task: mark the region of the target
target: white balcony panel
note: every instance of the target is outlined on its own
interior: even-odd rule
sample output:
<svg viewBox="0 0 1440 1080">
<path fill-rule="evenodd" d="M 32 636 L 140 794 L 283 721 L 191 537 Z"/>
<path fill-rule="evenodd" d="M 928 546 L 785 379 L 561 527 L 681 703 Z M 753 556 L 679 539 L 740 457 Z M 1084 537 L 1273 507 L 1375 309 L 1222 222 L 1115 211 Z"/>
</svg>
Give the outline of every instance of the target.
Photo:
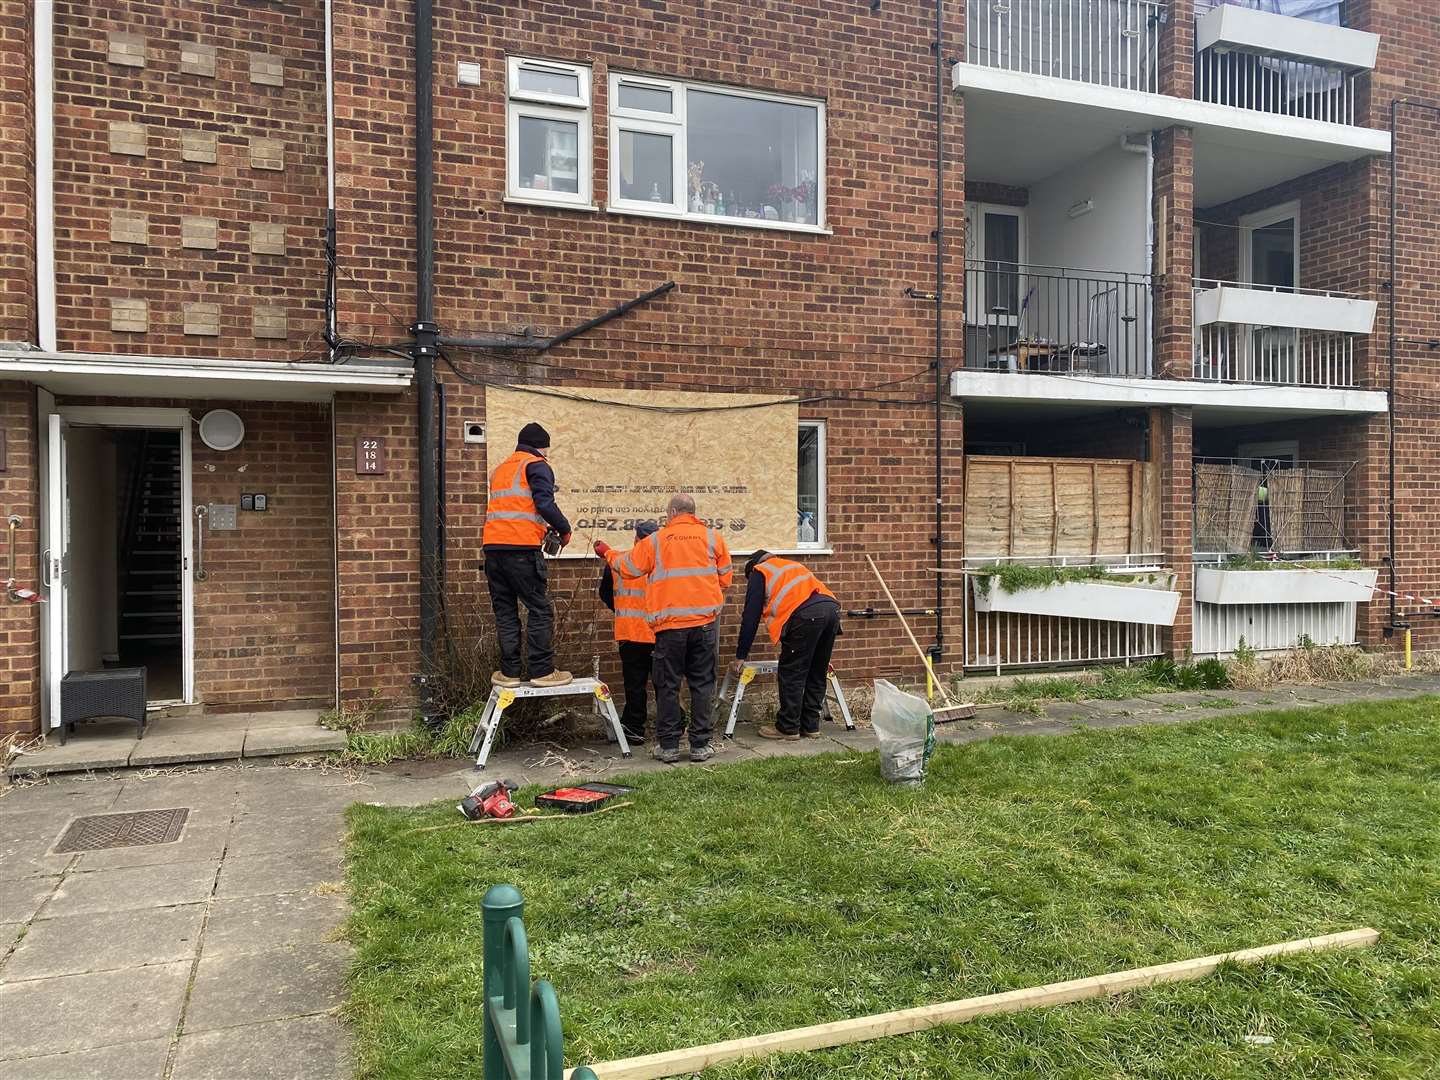
<svg viewBox="0 0 1440 1080">
<path fill-rule="evenodd" d="M 1377 308 L 1376 302 L 1353 298 L 1246 288 L 1242 286 L 1221 285 L 1215 288 L 1198 290 L 1195 296 L 1194 317 L 1197 326 L 1224 323 L 1279 327 L 1364 335 L 1372 332 Z"/>
<path fill-rule="evenodd" d="M 1349 604 L 1369 602 L 1373 596 L 1378 570 L 1309 569 L 1305 568 L 1250 571 L 1197 567 L 1195 573 L 1195 598 L 1197 602 L 1225 606 L 1287 604 Z"/>
<path fill-rule="evenodd" d="M 1380 38 L 1376 34 L 1294 17 L 1244 8 L 1226 4 L 1212 9 L 1196 20 L 1196 50 L 1200 51 L 1216 46 L 1299 58 L 1354 70 L 1373 70 L 1376 63 Z"/>
<path fill-rule="evenodd" d="M 1154 576 L 1164 579 L 1161 585 L 1150 587 L 1142 585 L 1090 581 L 1058 583 L 1041 588 L 1024 589 L 1013 593 L 1005 590 L 997 578 L 974 578 L 973 610 L 984 613 L 1003 612 L 1154 625 L 1173 625 L 1180 601 L 1180 594 L 1172 590 L 1175 575 L 1167 573 Z"/>
<path fill-rule="evenodd" d="M 1357 609 L 1355 603 L 1304 604 L 1216 605 L 1199 602 L 1194 604 L 1193 651 L 1196 656 L 1230 657 L 1243 643 L 1246 648 L 1262 654 L 1281 652 L 1296 647 L 1304 639 L 1318 646 L 1350 645 L 1356 642 Z"/>
</svg>

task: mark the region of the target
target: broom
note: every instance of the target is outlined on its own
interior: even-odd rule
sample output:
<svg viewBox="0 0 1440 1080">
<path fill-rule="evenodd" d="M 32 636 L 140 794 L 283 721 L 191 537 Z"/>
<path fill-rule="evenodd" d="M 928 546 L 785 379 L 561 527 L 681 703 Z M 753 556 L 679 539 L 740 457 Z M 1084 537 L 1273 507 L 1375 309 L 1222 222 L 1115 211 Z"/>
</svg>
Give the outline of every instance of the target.
<svg viewBox="0 0 1440 1080">
<path fill-rule="evenodd" d="M 866 553 L 866 560 L 875 575 L 910 641 L 923 662 L 932 683 L 938 692 L 943 704 L 940 708 L 933 709 L 934 719 L 938 723 L 973 717 L 977 707 L 972 703 L 957 703 L 950 696 L 934 672 L 931 658 L 919 644 L 892 593 L 871 557 Z"/>
</svg>

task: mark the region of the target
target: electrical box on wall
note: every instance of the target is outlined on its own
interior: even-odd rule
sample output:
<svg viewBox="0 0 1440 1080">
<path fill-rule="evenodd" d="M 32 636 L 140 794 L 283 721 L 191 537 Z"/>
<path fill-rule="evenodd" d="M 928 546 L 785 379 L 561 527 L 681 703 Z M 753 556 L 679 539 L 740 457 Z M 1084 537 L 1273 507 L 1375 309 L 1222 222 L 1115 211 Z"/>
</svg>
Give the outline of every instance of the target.
<svg viewBox="0 0 1440 1080">
<path fill-rule="evenodd" d="M 474 444 L 484 444 L 486 440 L 486 428 L 484 423 L 479 421 L 465 421 L 463 438 L 465 443 Z"/>
<path fill-rule="evenodd" d="M 268 510 L 268 495 L 261 493 L 246 493 L 241 495 L 240 504 L 240 511 L 262 512 Z"/>
</svg>

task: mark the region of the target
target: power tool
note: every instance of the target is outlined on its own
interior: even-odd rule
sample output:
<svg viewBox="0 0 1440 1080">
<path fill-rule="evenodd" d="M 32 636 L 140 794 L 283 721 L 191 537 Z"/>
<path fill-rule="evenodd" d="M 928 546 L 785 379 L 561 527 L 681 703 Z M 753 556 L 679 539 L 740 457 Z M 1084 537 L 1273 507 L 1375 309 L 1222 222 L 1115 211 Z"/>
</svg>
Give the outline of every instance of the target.
<svg viewBox="0 0 1440 1080">
<path fill-rule="evenodd" d="M 467 819 L 496 818 L 502 819 L 511 817 L 517 812 L 517 808 L 510 795 L 520 786 L 512 780 L 499 780 L 485 783 L 475 788 L 458 804 L 458 808 Z"/>
</svg>

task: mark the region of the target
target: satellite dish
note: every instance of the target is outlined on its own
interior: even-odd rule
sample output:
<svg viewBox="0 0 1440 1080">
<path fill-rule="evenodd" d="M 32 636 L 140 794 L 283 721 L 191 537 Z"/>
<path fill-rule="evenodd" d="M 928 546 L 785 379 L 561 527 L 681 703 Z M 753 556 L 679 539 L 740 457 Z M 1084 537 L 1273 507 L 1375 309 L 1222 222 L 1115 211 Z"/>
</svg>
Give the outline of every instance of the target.
<svg viewBox="0 0 1440 1080">
<path fill-rule="evenodd" d="M 207 412 L 199 422 L 199 432 L 202 442 L 210 449 L 223 452 L 233 450 L 243 441 L 245 430 L 243 422 L 237 414 L 229 410 L 220 409 Z"/>
</svg>

